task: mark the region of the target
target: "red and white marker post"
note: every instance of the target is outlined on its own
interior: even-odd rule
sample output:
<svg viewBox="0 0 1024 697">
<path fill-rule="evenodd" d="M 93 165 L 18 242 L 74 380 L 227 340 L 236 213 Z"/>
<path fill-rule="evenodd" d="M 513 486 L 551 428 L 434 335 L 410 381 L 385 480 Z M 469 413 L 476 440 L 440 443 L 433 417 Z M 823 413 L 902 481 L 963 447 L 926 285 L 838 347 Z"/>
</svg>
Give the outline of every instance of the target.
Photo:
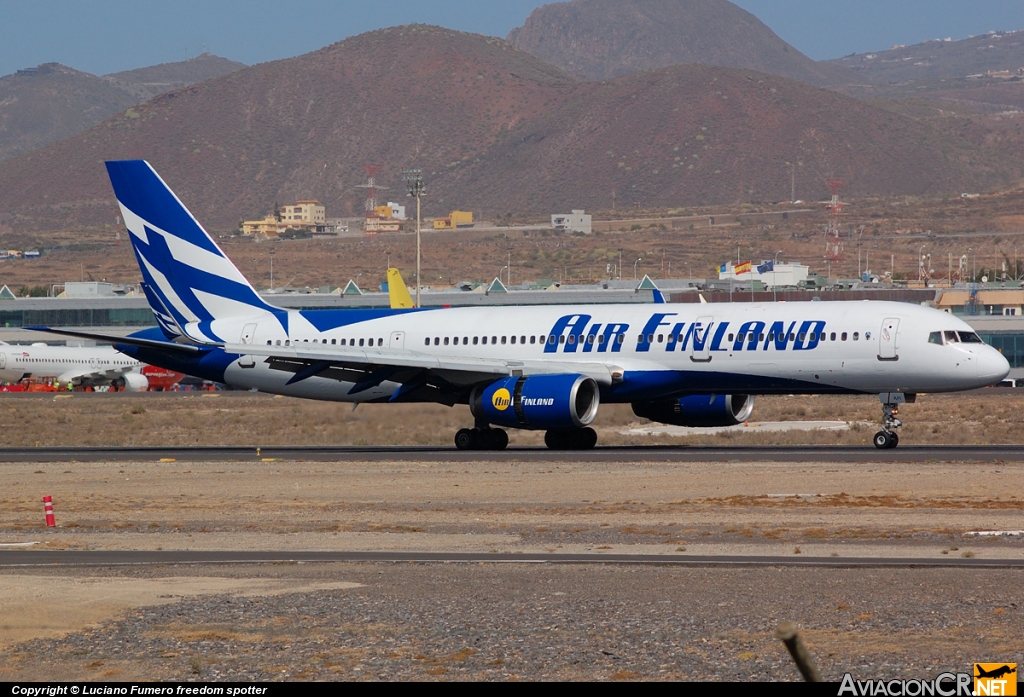
<svg viewBox="0 0 1024 697">
<path fill-rule="evenodd" d="M 45 512 L 46 524 L 47 527 L 54 527 L 56 526 L 52 500 L 52 496 L 44 496 L 43 500 Z"/>
</svg>

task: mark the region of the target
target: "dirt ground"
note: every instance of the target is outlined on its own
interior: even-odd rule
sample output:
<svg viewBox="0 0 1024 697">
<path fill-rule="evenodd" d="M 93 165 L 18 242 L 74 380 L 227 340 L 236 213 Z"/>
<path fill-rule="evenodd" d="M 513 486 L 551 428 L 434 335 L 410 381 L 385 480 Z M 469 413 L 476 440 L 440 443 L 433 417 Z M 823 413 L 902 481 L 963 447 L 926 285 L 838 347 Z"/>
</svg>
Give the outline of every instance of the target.
<svg viewBox="0 0 1024 697">
<path fill-rule="evenodd" d="M 993 278 L 1005 272 L 1012 278 L 1024 277 L 1023 189 L 1014 189 L 970 199 L 947 197 L 847 200 L 841 221 L 844 247 L 839 260 L 829 264 L 824 257 L 829 212 L 825 201 L 795 204 L 742 204 L 729 207 L 595 212 L 594 221 L 613 219 L 612 230 L 587 236 L 566 236 L 547 231 L 498 228 L 427 232 L 422 235 L 422 282 L 429 287 L 448 288 L 464 280 L 490 282 L 511 262 L 513 284 L 543 280 L 590 284 L 608 278 L 632 279 L 634 260 L 639 278 L 671 279 L 716 277 L 718 265 L 729 260 L 777 259 L 808 264 L 812 273 L 852 279 L 867 268 L 880 275 L 892 271 L 896 279 L 919 279 L 919 255 L 924 254 L 933 278 L 940 279 L 959 270 L 960 256 L 968 254 L 970 271 Z M 270 288 L 272 260 L 274 287 L 344 286 L 350 278 L 364 289 L 376 289 L 384 279 L 388 263 L 400 269 L 408 284 L 415 279 L 415 234 L 408 231 L 381 235 L 261 242 L 232 236 L 218 237 L 218 242 L 240 270 L 258 288 Z M 0 281 L 15 290 L 79 280 L 135 282 L 141 278 L 125 230 L 105 229 L 66 230 L 7 237 L 10 248 L 45 250 L 41 258 L 0 260 Z M 781 219 L 782 210 L 810 210 Z M 516 223 L 543 223 L 523 218 Z"/>
<path fill-rule="evenodd" d="M 456 431 L 473 423 L 467 406 L 447 407 L 433 404 L 361 405 L 354 411 L 350 405 L 240 392 L 214 393 L 146 393 L 0 394 L 0 420 L 5 423 L 4 446 L 72 446 L 301 445 L 451 445 Z M 680 436 L 631 434 L 627 432 L 653 424 L 634 415 L 629 405 L 603 404 L 594 423 L 601 445 L 671 444 L 818 444 L 861 445 L 869 442 L 881 421 L 881 407 L 875 396 L 757 396 L 751 423 L 823 421 L 845 422 L 850 428 L 828 431 L 747 429 L 696 433 Z M 921 395 L 916 403 L 900 408 L 902 444 L 1024 444 L 1024 390 L 993 388 L 968 394 Z M 511 445 L 542 445 L 543 433 L 509 430 Z"/>
<path fill-rule="evenodd" d="M 792 667 L 771 639 L 772 617 L 802 620 L 831 671 L 846 666 L 943 666 L 989 650 L 1010 661 L 1024 649 L 1010 627 L 1020 621 L 1019 572 L 845 570 L 841 572 L 616 570 L 405 566 L 367 564 L 115 569 L 5 569 L 0 575 L 0 679 L 460 679 L 544 679 L 793 678 Z M 0 498 L 0 549 L 165 550 L 373 550 L 619 553 L 815 557 L 1024 558 L 1024 535 L 1002 534 L 1024 530 L 1024 463 L 835 463 L 811 463 L 539 462 L 524 456 L 511 462 L 157 462 L 4 463 Z M 213 396 L 75 395 L 69 398 L 30 396 L 0 401 L 8 439 L 54 443 L 446 443 L 461 420 L 456 411 L 407 405 L 366 409 L 247 394 Z M 927 442 L 1019 442 L 1021 397 L 1008 390 L 969 395 L 924 397 L 904 414 Z M 878 408 L 871 398 L 760 399 L 756 416 L 770 420 L 873 419 Z M 619 408 L 602 414 L 602 441 L 639 420 Z M 774 438 L 824 442 L 871 435 L 862 432 L 773 434 Z M 573 656 L 600 636 L 617 637 L 581 665 Z M 53 496 L 58 527 L 45 529 L 41 496 Z M 482 643 L 469 642 L 466 627 L 500 627 Z M 805 612 L 806 598 L 825 605 Z"/>
</svg>

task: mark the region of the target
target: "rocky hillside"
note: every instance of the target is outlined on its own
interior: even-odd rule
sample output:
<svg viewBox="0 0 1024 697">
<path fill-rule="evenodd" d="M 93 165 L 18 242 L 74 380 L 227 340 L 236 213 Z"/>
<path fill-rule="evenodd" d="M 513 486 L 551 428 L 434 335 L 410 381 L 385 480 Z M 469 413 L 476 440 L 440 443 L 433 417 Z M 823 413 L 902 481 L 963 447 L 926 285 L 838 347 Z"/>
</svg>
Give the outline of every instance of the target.
<svg viewBox="0 0 1024 697">
<path fill-rule="evenodd" d="M 846 82 L 852 78 L 839 66 L 816 63 L 785 42 L 754 16 L 726 0 L 574 0 L 542 6 L 534 11 L 523 26 L 512 31 L 507 38 L 515 46 L 578 75 L 591 79 L 601 80 L 651 69 L 694 63 L 758 70 L 817 85 Z"/>
<path fill-rule="evenodd" d="M 258 65 L 166 94 L 129 109 L 82 134 L 6 163 L 0 172 L 0 224 L 16 230 L 43 230 L 110 222 L 117 212 L 102 164 L 103 159 L 147 158 L 211 230 L 231 230 L 240 219 L 269 212 L 273 202 L 312 197 L 324 201 L 331 216 L 361 212 L 365 163 L 378 163 L 382 198 L 403 197 L 399 173 L 403 167 L 422 167 L 428 185 L 425 214 L 444 214 L 459 206 L 487 215 L 610 207 L 614 191 L 618 205 L 664 206 L 774 200 L 788 197 L 791 167 L 804 198 L 825 195 L 824 179 L 835 175 L 849 180 L 849 195 L 957 192 L 1015 181 L 1020 165 L 915 119 L 798 82 L 751 71 L 694 65 L 665 68 L 598 82 L 577 78 L 498 39 L 424 26 L 404 26 L 365 34 L 297 58 Z"/>
<path fill-rule="evenodd" d="M 246 66 L 207 53 L 193 59 L 99 77 L 55 63 L 48 63 L 0 78 L 0 162 L 81 132 L 126 109 L 157 94 L 222 75 Z"/>
</svg>

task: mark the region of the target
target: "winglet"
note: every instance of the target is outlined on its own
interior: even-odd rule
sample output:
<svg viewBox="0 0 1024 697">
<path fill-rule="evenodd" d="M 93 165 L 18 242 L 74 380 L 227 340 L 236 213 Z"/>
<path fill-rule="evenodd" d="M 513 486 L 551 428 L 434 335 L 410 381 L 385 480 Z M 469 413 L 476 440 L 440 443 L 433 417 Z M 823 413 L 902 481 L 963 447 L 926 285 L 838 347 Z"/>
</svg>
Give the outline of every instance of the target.
<svg viewBox="0 0 1024 697">
<path fill-rule="evenodd" d="M 387 271 L 388 289 L 390 300 L 390 307 L 393 309 L 411 309 L 415 307 L 414 303 L 398 269 L 390 267 Z"/>
</svg>

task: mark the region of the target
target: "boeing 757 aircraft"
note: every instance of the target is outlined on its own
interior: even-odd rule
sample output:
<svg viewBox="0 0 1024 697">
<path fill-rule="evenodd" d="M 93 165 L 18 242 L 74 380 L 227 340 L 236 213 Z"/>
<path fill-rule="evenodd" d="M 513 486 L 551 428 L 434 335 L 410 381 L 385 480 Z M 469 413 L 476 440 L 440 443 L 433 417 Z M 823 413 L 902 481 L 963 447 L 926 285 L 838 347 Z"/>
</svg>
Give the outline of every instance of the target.
<svg viewBox="0 0 1024 697">
<path fill-rule="evenodd" d="M 873 437 L 876 448 L 896 447 L 899 405 L 913 401 L 918 393 L 968 390 L 996 383 L 1009 373 L 1009 363 L 961 320 L 933 309 L 893 302 L 844 302 L 618 305 L 560 305 L 533 307 L 289 311 L 267 304 L 146 161 L 114 161 L 106 166 L 144 278 L 144 289 L 160 326 L 120 338 L 53 330 L 65 334 L 108 340 L 136 359 L 206 379 L 277 394 L 343 402 L 428 402 L 468 406 L 475 426 L 459 430 L 454 439 L 459 449 L 503 449 L 509 441 L 505 428 L 544 430 L 549 448 L 586 449 L 596 445 L 597 433 L 590 427 L 602 403 L 630 403 L 637 415 L 662 423 L 686 426 L 726 426 L 748 419 L 756 394 L 879 394 L 883 409 L 882 429 Z"/>
</svg>

